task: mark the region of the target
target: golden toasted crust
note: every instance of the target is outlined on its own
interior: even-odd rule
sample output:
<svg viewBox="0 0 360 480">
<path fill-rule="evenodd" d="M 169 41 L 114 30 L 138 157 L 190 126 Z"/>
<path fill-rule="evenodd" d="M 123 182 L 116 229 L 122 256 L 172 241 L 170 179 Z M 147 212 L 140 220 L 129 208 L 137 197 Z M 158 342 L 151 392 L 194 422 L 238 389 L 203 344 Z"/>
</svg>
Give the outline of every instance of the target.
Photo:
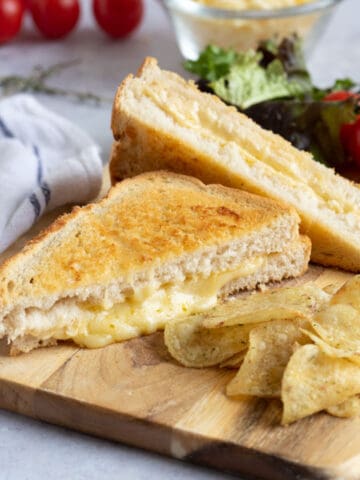
<svg viewBox="0 0 360 480">
<path fill-rule="evenodd" d="M 205 186 L 199 180 L 167 172 L 157 172 L 142 175 L 125 181 L 112 188 L 107 197 L 100 202 L 83 207 L 76 207 L 70 214 L 60 217 L 57 221 L 28 244 L 19 254 L 5 262 L 0 269 L 0 296 L 2 309 L 9 303 L 14 304 L 29 294 L 33 299 L 54 295 L 58 292 L 71 291 L 97 284 L 108 285 L 116 279 L 129 277 L 138 271 L 155 267 L 169 259 L 239 239 L 254 231 L 259 231 L 283 217 L 287 218 L 286 227 L 297 232 L 298 216 L 294 210 L 277 202 L 218 185 Z"/>
<path fill-rule="evenodd" d="M 170 72 L 159 70 L 155 59 L 147 58 L 135 78 L 129 78 L 119 87 L 114 103 L 112 125 L 115 141 L 111 152 L 110 171 L 112 183 L 143 172 L 164 169 L 195 176 L 206 183 L 219 183 L 287 202 L 296 208 L 302 219 L 302 232 L 310 236 L 313 244 L 312 260 L 324 265 L 340 267 L 355 272 L 360 272 L 360 196 L 358 186 L 314 161 L 308 153 L 299 151 L 279 136 L 264 130 L 231 107 L 227 107 L 215 96 L 199 92 L 193 84 Z M 150 108 L 142 108 L 140 115 L 134 105 L 143 105 L 144 97 L 155 105 L 150 117 Z M 158 116 L 161 112 L 162 121 Z"/>
</svg>

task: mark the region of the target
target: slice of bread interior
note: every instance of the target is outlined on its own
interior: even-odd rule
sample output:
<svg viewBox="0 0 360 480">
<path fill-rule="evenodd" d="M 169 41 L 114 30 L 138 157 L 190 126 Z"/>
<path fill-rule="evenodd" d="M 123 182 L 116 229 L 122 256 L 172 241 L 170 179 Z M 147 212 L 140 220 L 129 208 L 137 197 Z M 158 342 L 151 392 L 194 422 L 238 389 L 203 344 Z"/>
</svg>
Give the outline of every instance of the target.
<svg viewBox="0 0 360 480">
<path fill-rule="evenodd" d="M 306 270 L 310 252 L 310 240 L 299 236 L 299 218 L 295 210 L 278 202 L 218 185 L 206 186 L 196 179 L 167 172 L 157 172 L 142 175 L 122 182 L 112 188 L 108 196 L 98 203 L 75 209 L 69 214 L 62 217 L 25 247 L 19 254 L 6 261 L 0 268 L 0 336 L 6 336 L 13 345 L 13 351 L 26 351 L 41 345 L 52 344 L 59 340 L 71 339 L 80 345 L 95 347 L 149 333 L 163 327 L 167 319 L 212 307 L 219 297 L 240 289 L 253 288 L 259 284 L 301 274 Z"/>
<path fill-rule="evenodd" d="M 112 121 L 113 134 L 116 141 L 113 146 L 110 169 L 113 182 L 147 171 L 165 169 L 195 176 L 206 183 L 217 183 L 242 189 L 288 203 L 296 208 L 302 220 L 301 231 L 312 239 L 312 260 L 320 264 L 339 267 L 356 272 L 360 272 L 360 189 L 357 185 L 338 175 L 332 170 L 314 161 L 310 154 L 296 149 L 281 137 L 263 129 L 234 108 L 226 105 L 213 95 L 200 92 L 192 82 L 187 82 L 177 74 L 159 69 L 155 59 L 147 58 L 136 77 L 128 76 L 119 87 L 114 101 Z"/>
</svg>

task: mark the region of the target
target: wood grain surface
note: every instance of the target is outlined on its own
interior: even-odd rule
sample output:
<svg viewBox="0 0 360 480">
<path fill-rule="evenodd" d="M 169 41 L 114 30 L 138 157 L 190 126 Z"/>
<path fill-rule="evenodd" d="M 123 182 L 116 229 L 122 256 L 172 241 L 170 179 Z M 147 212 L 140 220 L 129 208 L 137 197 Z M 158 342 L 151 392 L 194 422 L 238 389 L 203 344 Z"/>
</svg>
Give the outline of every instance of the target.
<svg viewBox="0 0 360 480">
<path fill-rule="evenodd" d="M 183 367 L 170 357 L 163 341 L 163 333 L 159 333 L 96 350 L 84 350 L 70 344 L 35 351 L 16 357 L 9 357 L 5 342 L 0 343 L 0 407 L 46 421 L 185 460 L 241 474 L 247 478 L 272 480 L 319 479 L 360 480 L 360 419 L 339 419 L 323 413 L 317 414 L 286 427 L 280 427 L 281 406 L 279 401 L 249 398 L 227 398 L 224 387 L 236 372 L 212 368 L 198 370 Z M 338 271 L 312 266 L 303 278 L 289 283 L 316 281 L 320 286 L 341 285 L 350 275 Z M 1 257 L 0 261 L 20 247 L 28 237 L 34 234 L 34 230 Z M 43 219 L 37 230 L 50 221 L 58 212 Z"/>
</svg>

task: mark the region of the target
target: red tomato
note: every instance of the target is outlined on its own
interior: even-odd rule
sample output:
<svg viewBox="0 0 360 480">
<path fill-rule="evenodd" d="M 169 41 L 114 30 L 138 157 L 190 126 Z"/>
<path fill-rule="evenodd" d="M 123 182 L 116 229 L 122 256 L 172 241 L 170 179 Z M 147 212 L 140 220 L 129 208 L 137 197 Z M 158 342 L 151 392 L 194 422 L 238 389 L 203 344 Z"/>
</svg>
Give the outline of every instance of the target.
<svg viewBox="0 0 360 480">
<path fill-rule="evenodd" d="M 0 44 L 8 41 L 15 37 L 21 28 L 24 11 L 24 6 L 21 0 L 0 0 Z"/>
<path fill-rule="evenodd" d="M 93 0 L 93 11 L 98 24 L 108 35 L 114 38 L 119 38 L 124 37 L 131 33 L 139 24 L 143 15 L 143 0 Z"/>
<path fill-rule="evenodd" d="M 360 115 L 354 123 L 349 124 L 345 124 L 341 126 L 340 135 L 341 141 L 343 145 L 345 151 L 350 157 L 357 166 L 360 167 Z"/>
<path fill-rule="evenodd" d="M 360 114 L 354 123 L 348 123 L 341 125 L 340 132 L 340 139 L 344 149 L 345 153 L 349 156 L 351 161 L 355 163 L 357 167 L 360 167 Z M 329 94 L 324 98 L 324 101 L 330 101 L 339 102 L 344 101 L 350 98 L 354 98 L 355 102 L 360 106 L 360 95 L 358 94 L 346 91 L 337 91 Z"/>
<path fill-rule="evenodd" d="M 351 97 L 355 95 L 353 93 L 343 90 L 339 91 L 337 91 L 329 93 L 327 96 L 325 96 L 323 100 L 326 101 L 342 101 L 346 100 Z"/>
<path fill-rule="evenodd" d="M 50 39 L 55 39 L 63 37 L 70 33 L 74 28 L 78 21 L 80 12 L 79 0 L 30 0 L 29 3 L 30 9 L 34 22 L 41 33 L 46 37 Z"/>
</svg>

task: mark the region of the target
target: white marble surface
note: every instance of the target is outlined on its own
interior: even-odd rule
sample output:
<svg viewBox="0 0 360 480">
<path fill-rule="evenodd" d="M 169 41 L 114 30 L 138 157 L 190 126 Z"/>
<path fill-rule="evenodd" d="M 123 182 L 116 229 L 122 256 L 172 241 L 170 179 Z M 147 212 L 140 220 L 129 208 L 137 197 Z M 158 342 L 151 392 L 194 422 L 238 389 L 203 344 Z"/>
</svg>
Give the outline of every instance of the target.
<svg viewBox="0 0 360 480">
<path fill-rule="evenodd" d="M 157 456 L 146 452 L 94 438 L 13 414 L 0 411 L 0 480 L 34 480 L 46 478 L 57 479 L 93 480 L 101 478 L 109 480 L 118 479 L 149 480 L 163 478 L 169 480 L 190 478 L 201 479 L 230 478 L 222 474 Z M 93 91 L 111 99 L 117 85 L 124 75 L 131 71 L 135 71 L 145 55 L 155 55 L 163 67 L 182 72 L 181 58 L 176 46 L 171 26 L 157 0 L 147 0 L 145 20 L 135 35 L 125 41 L 115 42 L 108 39 L 94 26 L 90 11 L 90 0 L 83 0 L 83 14 L 78 30 L 64 41 L 48 43 L 43 41 L 34 31 L 28 18 L 23 32 L 15 42 L 0 48 L 0 76 L 16 73 L 28 73 L 33 66 L 40 64 L 44 66 L 61 61 L 80 59 L 81 63 L 65 71 L 54 80 L 54 84 L 74 89 Z M 330 84 L 336 77 L 349 76 L 360 80 L 360 0 L 344 0 L 309 61 L 314 78 L 320 84 Z M 61 99 L 40 96 L 41 101 L 53 109 L 76 122 L 91 133 L 101 147 L 104 161 L 107 159 L 111 142 L 111 134 L 109 128 L 111 106 L 110 102 L 101 106 L 85 105 Z"/>
</svg>

